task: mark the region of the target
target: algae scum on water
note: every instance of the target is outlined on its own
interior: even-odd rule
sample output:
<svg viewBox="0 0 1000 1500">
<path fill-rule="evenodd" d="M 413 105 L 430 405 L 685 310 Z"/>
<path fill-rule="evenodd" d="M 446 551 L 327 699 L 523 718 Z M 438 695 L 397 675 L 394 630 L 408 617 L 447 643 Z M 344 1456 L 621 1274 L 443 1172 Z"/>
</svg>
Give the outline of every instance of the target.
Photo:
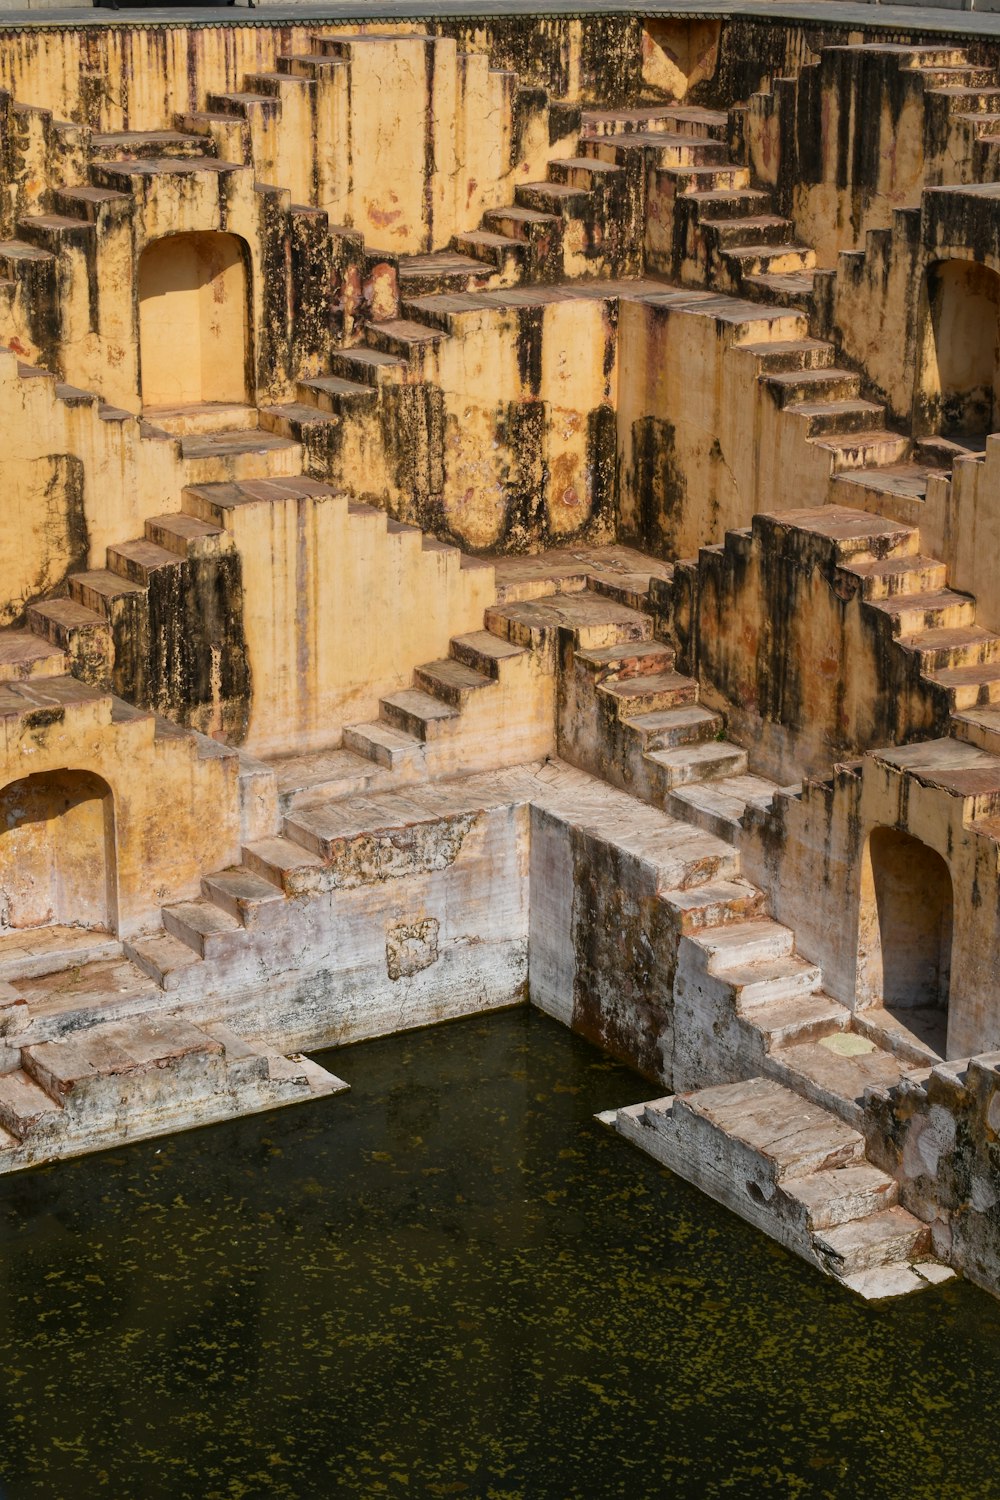
<svg viewBox="0 0 1000 1500">
<path fill-rule="evenodd" d="M 114 1496 L 118 1500 L 228 1500 L 232 1497 L 494 1496 L 544 1500 L 765 1495 L 910 1500 L 997 1496 L 1000 1305 L 963 1283 L 879 1307 L 862 1304 L 597 1125 L 594 1111 L 649 1097 L 650 1086 L 537 1013 L 524 1009 L 370 1043 L 335 1054 L 352 1094 L 14 1177 L 0 1184 L 3 1237 L 0 1372 L 5 1439 L 0 1464 L 4 1500 Z"/>
</svg>

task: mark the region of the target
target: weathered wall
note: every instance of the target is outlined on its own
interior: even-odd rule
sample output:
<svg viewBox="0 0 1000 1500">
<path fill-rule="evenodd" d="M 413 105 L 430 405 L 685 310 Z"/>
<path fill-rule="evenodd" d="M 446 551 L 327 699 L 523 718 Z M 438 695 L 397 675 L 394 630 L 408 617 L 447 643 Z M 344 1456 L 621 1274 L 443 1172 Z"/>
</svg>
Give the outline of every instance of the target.
<svg viewBox="0 0 1000 1500">
<path fill-rule="evenodd" d="M 760 307 L 701 292 L 665 292 L 661 298 L 622 303 L 619 331 L 620 382 L 617 415 L 620 474 L 619 521 L 621 534 L 669 559 L 690 556 L 701 546 L 720 542 L 729 529 L 746 526 L 756 510 L 798 507 L 805 495 L 823 495 L 830 469 L 829 454 L 806 444 L 804 428 L 788 411 L 782 412 L 758 379 L 757 350 L 771 342 L 801 338 L 807 333 L 802 315 L 787 309 Z"/>
<path fill-rule="evenodd" d="M 866 604 L 859 576 L 839 566 L 836 549 L 824 538 L 783 522 L 780 515 L 756 514 L 750 531 L 730 533 L 723 548 L 702 550 L 697 566 L 678 573 L 676 616 L 684 641 L 684 666 L 698 676 L 706 702 L 725 711 L 729 734 L 750 750 L 752 768 L 783 785 L 826 769 L 875 745 L 897 744 L 947 731 L 947 699 L 921 676 L 916 656 L 899 650 L 889 615 Z"/>
<path fill-rule="evenodd" d="M 4 738 L 0 745 L 0 786 L 47 773 L 81 772 L 106 784 L 108 915 L 110 928 L 125 937 L 154 923 L 166 896 L 197 895 L 202 874 L 238 857 L 240 840 L 239 761 L 235 753 L 223 753 L 191 736 L 159 735 L 151 714 L 112 715 L 112 700 L 106 695 L 67 690 L 65 703 L 43 703 L 36 709 L 8 692 L 3 695 Z M 5 835 L 0 840 L 0 888 L 18 890 L 20 868 L 27 855 L 22 838 Z M 55 919 L 72 922 L 86 916 L 67 897 Z M 58 841 L 73 832 L 55 824 L 43 833 L 36 824 L 34 837 Z M 59 819 L 65 799 L 52 790 L 52 819 Z"/>
</svg>

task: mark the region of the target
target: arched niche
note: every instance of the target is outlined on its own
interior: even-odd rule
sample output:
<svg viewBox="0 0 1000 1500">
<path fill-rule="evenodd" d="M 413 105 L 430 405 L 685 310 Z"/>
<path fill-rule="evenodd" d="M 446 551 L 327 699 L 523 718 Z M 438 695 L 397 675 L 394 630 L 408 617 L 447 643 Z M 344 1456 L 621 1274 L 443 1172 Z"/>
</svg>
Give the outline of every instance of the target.
<svg viewBox="0 0 1000 1500">
<path fill-rule="evenodd" d="M 858 1005 L 882 1005 L 929 1045 L 944 1054 L 950 984 L 953 925 L 953 891 L 950 870 L 941 855 L 913 835 L 894 828 L 875 827 L 868 838 L 862 862 L 858 970 Z"/>
<path fill-rule="evenodd" d="M 64 769 L 31 775 L 10 783 L 0 790 L 0 933 L 57 924 L 115 932 L 117 928 L 117 894 L 113 791 L 103 779 L 87 771 Z"/>
<path fill-rule="evenodd" d="M 144 408 L 170 408 L 207 403 L 241 404 L 247 402 L 250 385 L 250 291 L 244 242 L 232 234 L 203 232 L 170 235 L 152 242 L 141 254 L 138 273 L 141 395 Z"/>
<path fill-rule="evenodd" d="M 934 262 L 926 269 L 920 304 L 919 362 L 914 407 L 914 431 L 921 435 L 935 434 L 956 438 L 985 435 L 1000 428 L 1000 273 L 980 263 L 964 259 L 947 259 Z"/>
</svg>

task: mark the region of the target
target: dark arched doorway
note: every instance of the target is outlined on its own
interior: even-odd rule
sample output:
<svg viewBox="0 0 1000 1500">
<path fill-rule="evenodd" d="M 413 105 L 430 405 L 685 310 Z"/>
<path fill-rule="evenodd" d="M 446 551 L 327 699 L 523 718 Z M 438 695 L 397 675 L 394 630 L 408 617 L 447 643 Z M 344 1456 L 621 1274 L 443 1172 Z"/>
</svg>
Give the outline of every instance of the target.
<svg viewBox="0 0 1000 1500">
<path fill-rule="evenodd" d="M 206 403 L 242 404 L 247 401 L 250 329 L 248 281 L 243 242 L 233 235 L 221 233 L 192 233 L 167 236 L 148 245 L 140 259 L 138 281 L 139 293 L 141 399 L 145 408 L 169 408 Z"/>
<path fill-rule="evenodd" d="M 9 784 L 0 791 L 0 933 L 55 924 L 115 932 L 117 925 L 117 895 L 113 796 L 107 783 L 92 773 L 67 769 L 31 775 Z"/>
<path fill-rule="evenodd" d="M 1000 422 L 1000 274 L 983 265 L 963 259 L 934 262 L 926 271 L 922 309 L 922 334 L 920 367 L 914 413 L 915 431 L 922 435 L 935 434 L 956 438 L 977 437 L 993 432 Z"/>
<path fill-rule="evenodd" d="M 950 981 L 953 922 L 953 887 L 947 863 L 938 853 L 912 835 L 894 828 L 878 827 L 870 835 L 863 860 L 859 936 L 859 1004 L 881 1004 L 937 1052 L 944 1054 Z"/>
</svg>

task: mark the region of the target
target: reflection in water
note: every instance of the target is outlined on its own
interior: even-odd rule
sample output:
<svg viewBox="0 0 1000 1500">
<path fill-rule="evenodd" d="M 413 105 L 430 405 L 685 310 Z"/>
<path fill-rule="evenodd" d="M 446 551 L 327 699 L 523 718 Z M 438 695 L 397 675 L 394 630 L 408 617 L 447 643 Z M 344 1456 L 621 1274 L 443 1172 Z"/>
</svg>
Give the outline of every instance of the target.
<svg viewBox="0 0 1000 1500">
<path fill-rule="evenodd" d="M 541 1016 L 522 1010 L 341 1050 L 327 1061 L 354 1086 L 350 1095 L 0 1181 L 0 1421 L 0 1479 L 6 1499 L 111 1496 L 118 1500 L 421 1496 L 588 1500 L 778 1496 L 912 1500 L 1000 1496 L 996 1467 L 1000 1304 L 961 1283 L 878 1308 L 863 1305 L 592 1122 L 594 1111 L 648 1097 L 650 1087 Z"/>
</svg>

